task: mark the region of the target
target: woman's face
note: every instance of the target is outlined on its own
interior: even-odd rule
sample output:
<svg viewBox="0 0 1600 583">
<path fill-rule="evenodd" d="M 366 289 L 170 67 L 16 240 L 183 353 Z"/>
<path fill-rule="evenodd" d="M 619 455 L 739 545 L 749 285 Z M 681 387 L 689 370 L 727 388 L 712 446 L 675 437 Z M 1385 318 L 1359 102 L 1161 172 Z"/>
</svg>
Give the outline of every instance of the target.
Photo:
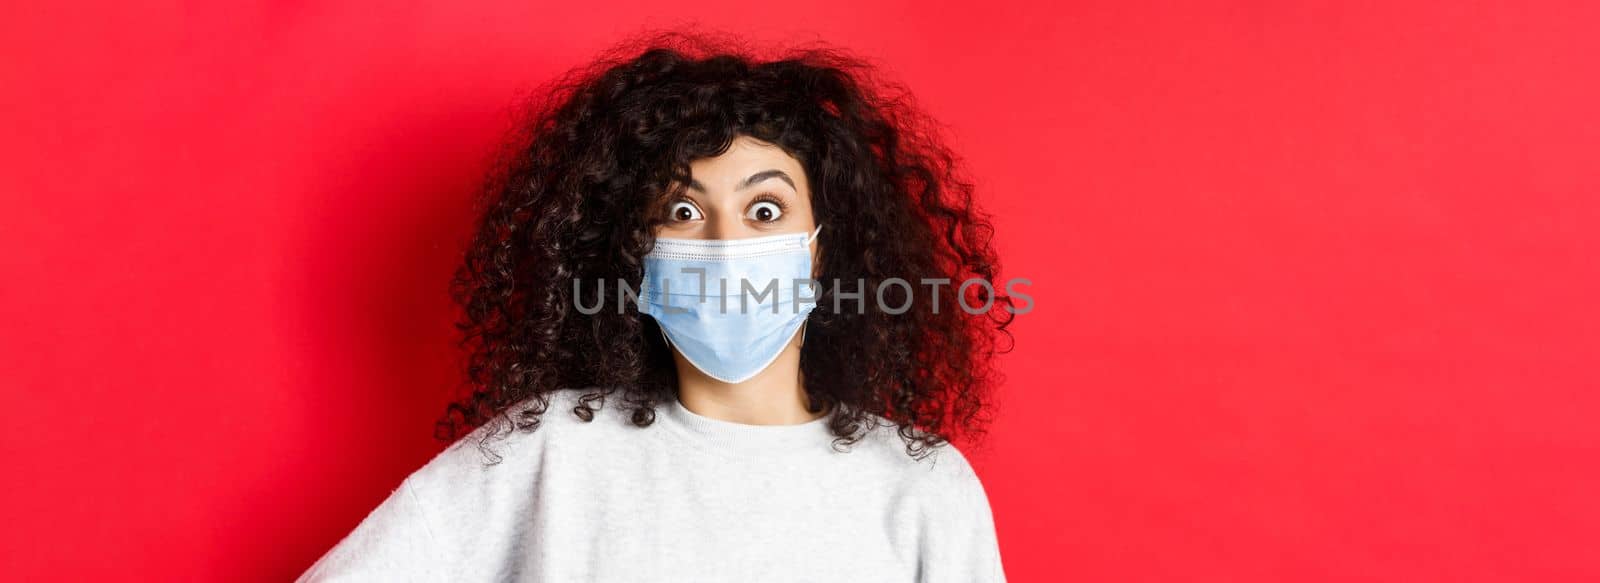
<svg viewBox="0 0 1600 583">
<path fill-rule="evenodd" d="M 775 145 L 742 135 L 735 138 L 726 152 L 719 156 L 694 161 L 690 164 L 692 183 L 681 189 L 681 196 L 667 202 L 666 222 L 658 227 L 655 233 L 656 237 L 695 239 L 738 239 L 782 234 L 803 233 L 810 234 L 815 227 L 809 186 L 802 164 Z"/>
</svg>

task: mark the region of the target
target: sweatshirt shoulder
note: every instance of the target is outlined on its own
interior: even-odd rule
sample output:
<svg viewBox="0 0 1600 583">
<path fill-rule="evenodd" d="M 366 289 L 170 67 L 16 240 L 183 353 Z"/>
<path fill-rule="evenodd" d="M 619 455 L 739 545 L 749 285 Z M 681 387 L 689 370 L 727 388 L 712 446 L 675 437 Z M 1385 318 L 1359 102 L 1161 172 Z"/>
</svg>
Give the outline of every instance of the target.
<svg viewBox="0 0 1600 583">
<path fill-rule="evenodd" d="M 927 451 L 925 456 L 914 458 L 906 453 L 904 439 L 900 437 L 898 425 L 873 430 L 872 443 L 880 455 L 890 454 L 895 461 L 891 464 L 900 474 L 893 523 L 913 534 L 917 547 L 919 581 L 944 583 L 967 582 L 1004 583 L 1005 579 L 992 512 L 986 490 L 965 452 L 954 443 L 946 442 Z"/>
<path fill-rule="evenodd" d="M 875 464 L 899 475 L 908 489 L 923 493 L 936 492 L 942 490 L 970 488 L 979 479 L 965 451 L 954 443 L 948 441 L 936 446 L 926 447 L 919 444 L 916 456 L 908 452 L 906 439 L 901 435 L 900 425 L 882 417 L 873 415 L 876 426 L 869 429 L 860 449 L 872 458 Z M 911 430 L 912 436 L 925 436 L 925 431 Z"/>
<path fill-rule="evenodd" d="M 591 422 L 580 419 L 573 411 L 582 396 L 590 391 L 583 389 L 560 389 L 547 394 L 548 406 L 535 417 L 539 422 L 533 427 L 517 427 L 528 423 L 523 419 L 536 410 L 539 404 L 535 397 L 529 397 L 510 406 L 502 413 L 447 446 L 409 476 L 406 481 L 421 484 L 425 490 L 428 484 L 468 482 L 478 476 L 526 473 L 536 470 L 541 458 L 549 448 L 568 445 L 576 440 L 600 438 L 601 427 L 614 424 L 616 414 L 610 411 L 616 408 L 609 402 L 603 407 L 598 407 Z"/>
</svg>

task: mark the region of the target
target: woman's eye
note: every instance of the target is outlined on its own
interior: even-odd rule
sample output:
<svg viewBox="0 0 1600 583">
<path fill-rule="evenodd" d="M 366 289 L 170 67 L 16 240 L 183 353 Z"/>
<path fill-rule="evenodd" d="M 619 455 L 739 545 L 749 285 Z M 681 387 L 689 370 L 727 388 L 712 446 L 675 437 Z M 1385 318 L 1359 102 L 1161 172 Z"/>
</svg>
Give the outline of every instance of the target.
<svg viewBox="0 0 1600 583">
<path fill-rule="evenodd" d="M 702 218 L 700 210 L 691 203 L 687 201 L 679 201 L 672 206 L 669 211 L 669 216 L 676 221 L 687 221 L 696 220 Z"/>
<path fill-rule="evenodd" d="M 760 222 L 771 222 L 776 220 L 782 216 L 782 210 L 780 206 L 774 203 L 766 201 L 760 201 L 751 207 L 747 217 Z"/>
</svg>

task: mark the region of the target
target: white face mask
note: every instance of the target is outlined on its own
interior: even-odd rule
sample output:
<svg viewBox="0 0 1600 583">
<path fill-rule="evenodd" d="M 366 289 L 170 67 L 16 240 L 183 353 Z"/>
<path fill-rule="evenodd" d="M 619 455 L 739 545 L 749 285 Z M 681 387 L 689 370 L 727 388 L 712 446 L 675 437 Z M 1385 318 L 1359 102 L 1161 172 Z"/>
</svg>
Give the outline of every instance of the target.
<svg viewBox="0 0 1600 583">
<path fill-rule="evenodd" d="M 811 234 L 800 233 L 732 240 L 656 239 L 654 249 L 644 257 L 644 275 L 638 299 L 639 312 L 653 316 L 667 340 L 690 363 L 709 377 L 728 383 L 741 383 L 762 371 L 781 354 L 815 307 L 820 286 L 812 278 L 811 245 L 821 230 L 820 224 Z"/>
</svg>

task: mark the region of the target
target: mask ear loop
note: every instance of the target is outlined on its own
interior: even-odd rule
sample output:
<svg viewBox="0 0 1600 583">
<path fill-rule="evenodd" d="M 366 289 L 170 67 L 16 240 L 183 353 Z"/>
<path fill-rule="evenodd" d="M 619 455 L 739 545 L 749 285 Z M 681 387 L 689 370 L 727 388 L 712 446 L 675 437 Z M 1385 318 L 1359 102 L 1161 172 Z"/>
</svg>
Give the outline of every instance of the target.
<svg viewBox="0 0 1600 583">
<path fill-rule="evenodd" d="M 813 241 L 817 238 L 822 228 L 822 224 L 819 224 L 806 240 L 805 246 L 809 247 Z M 805 341 L 806 331 L 808 327 L 809 319 L 802 324 L 800 335 L 801 346 L 803 346 Z"/>
<path fill-rule="evenodd" d="M 820 233 L 822 226 L 820 223 L 806 240 L 806 246 L 809 247 L 816 239 Z M 803 346 L 805 341 L 806 331 L 808 327 L 809 320 L 808 320 L 802 324 L 801 333 L 801 345 Z"/>
</svg>

